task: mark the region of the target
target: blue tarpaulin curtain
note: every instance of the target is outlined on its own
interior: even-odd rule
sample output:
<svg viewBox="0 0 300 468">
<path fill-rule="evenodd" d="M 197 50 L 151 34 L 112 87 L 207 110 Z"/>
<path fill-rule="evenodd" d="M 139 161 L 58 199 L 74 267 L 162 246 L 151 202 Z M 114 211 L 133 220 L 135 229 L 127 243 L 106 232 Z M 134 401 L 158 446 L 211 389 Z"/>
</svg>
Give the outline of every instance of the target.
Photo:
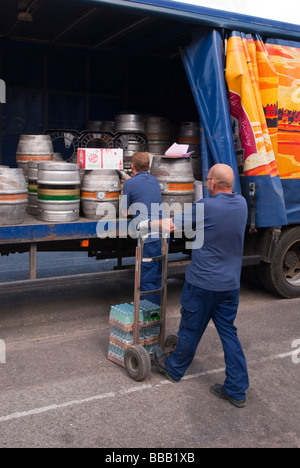
<svg viewBox="0 0 300 468">
<path fill-rule="evenodd" d="M 212 164 L 221 163 L 225 163 L 229 165 L 233 168 L 235 175 L 235 191 L 241 194 L 241 191 L 230 117 L 228 106 L 226 88 L 224 76 L 224 64 L 223 43 L 221 35 L 218 31 L 213 30 L 203 35 L 200 32 L 195 35 L 193 43 L 184 49 L 182 54 L 182 58 L 200 117 L 200 123 L 203 130 L 201 133 L 201 150 L 203 177 L 204 181 Z"/>
</svg>

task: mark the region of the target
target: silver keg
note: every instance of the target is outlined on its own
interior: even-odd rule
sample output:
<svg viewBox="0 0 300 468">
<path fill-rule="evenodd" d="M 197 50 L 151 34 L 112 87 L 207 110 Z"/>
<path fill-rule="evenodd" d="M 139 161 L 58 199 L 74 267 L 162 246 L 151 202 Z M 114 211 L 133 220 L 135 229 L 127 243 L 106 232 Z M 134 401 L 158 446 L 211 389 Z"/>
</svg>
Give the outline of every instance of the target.
<svg viewBox="0 0 300 468">
<path fill-rule="evenodd" d="M 81 142 L 80 144 L 81 148 L 114 148 L 114 140 L 113 136 L 109 133 L 101 132 L 85 131 L 84 133 L 83 131 L 83 135 L 81 138 Z"/>
<path fill-rule="evenodd" d="M 51 222 L 67 222 L 79 220 L 80 204 L 80 165 L 62 162 L 53 162 L 51 163 L 40 163 L 38 169 L 38 176 L 37 180 L 38 188 L 38 219 L 42 221 Z"/>
<path fill-rule="evenodd" d="M 178 141 L 181 144 L 188 144 L 189 148 L 188 151 L 194 151 L 194 153 L 191 157 L 193 167 L 193 171 L 195 179 L 201 181 L 202 179 L 201 155 L 200 138 L 200 126 L 198 122 L 182 122 L 179 130 Z"/>
<path fill-rule="evenodd" d="M 178 140 L 179 144 L 189 144 L 189 151 L 195 151 L 195 153 L 200 154 L 200 128 L 199 123 L 195 122 L 182 122 L 179 129 Z"/>
<path fill-rule="evenodd" d="M 120 114 L 115 116 L 115 128 L 116 132 L 124 132 L 145 133 L 145 120 L 144 116 L 137 114 Z"/>
<path fill-rule="evenodd" d="M 115 122 L 113 121 L 88 121 L 86 125 L 86 130 L 89 130 L 97 133 L 100 132 L 107 132 L 114 133 L 115 131 Z"/>
<path fill-rule="evenodd" d="M 114 140 L 114 147 L 123 149 L 123 155 L 124 169 L 129 175 L 131 172 L 131 161 L 132 157 L 135 152 L 143 152 L 148 151 L 148 145 L 145 133 L 145 119 L 143 115 L 135 114 L 120 114 L 115 116 L 115 126 L 117 134 Z"/>
<path fill-rule="evenodd" d="M 86 171 L 85 176 L 84 174 L 81 190 L 81 200 L 84 217 L 95 220 L 101 220 L 105 215 L 105 219 L 114 219 L 118 216 L 119 200 L 121 189 L 119 176 L 115 170 L 94 170 L 92 171 Z"/>
<path fill-rule="evenodd" d="M 19 168 L 23 169 L 26 181 L 28 178 L 28 162 L 33 160 L 34 161 L 49 161 L 53 160 L 53 146 L 52 141 L 50 135 L 21 135 L 19 141 L 17 149 L 16 156 L 17 164 Z"/>
<path fill-rule="evenodd" d="M 151 174 L 156 177 L 160 185 L 162 193 L 162 201 L 166 204 L 165 209 L 166 215 L 175 216 L 181 213 L 186 209 L 185 204 L 190 204 L 193 202 L 194 188 L 194 180 L 192 163 L 190 158 L 173 158 L 159 157 L 154 155 L 151 167 Z"/>
<path fill-rule="evenodd" d="M 139 152 L 146 152 L 148 149 L 147 140 L 142 135 L 138 134 L 129 134 L 123 133 L 125 134 L 119 134 L 115 141 L 115 148 L 119 148 L 123 149 L 123 164 L 125 172 L 130 172 L 131 164 L 132 157 L 134 153 Z"/>
<path fill-rule="evenodd" d="M 37 183 L 38 169 L 39 161 L 29 161 L 28 164 L 28 207 L 27 209 L 28 213 L 34 216 L 37 216 L 38 212 L 38 200 Z"/>
<path fill-rule="evenodd" d="M 171 136 L 170 124 L 169 119 L 161 117 L 146 117 L 146 132 L 148 143 L 148 151 L 153 154 L 164 155 L 167 150 L 170 146 L 171 142 Z"/>
<path fill-rule="evenodd" d="M 14 169 L 2 167 L 0 170 L 0 224 L 1 226 L 22 224 L 25 216 L 28 200 L 27 186 L 24 174 L 22 169 Z"/>
</svg>

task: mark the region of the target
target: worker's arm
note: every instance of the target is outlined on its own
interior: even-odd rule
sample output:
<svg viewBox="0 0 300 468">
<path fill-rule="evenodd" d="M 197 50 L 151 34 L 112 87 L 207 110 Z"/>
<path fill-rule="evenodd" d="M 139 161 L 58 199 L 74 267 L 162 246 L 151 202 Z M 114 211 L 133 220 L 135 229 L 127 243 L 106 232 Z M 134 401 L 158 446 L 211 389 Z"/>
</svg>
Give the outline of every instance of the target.
<svg viewBox="0 0 300 468">
<path fill-rule="evenodd" d="M 152 232 L 159 232 L 172 233 L 176 228 L 174 224 L 172 219 L 168 218 L 163 218 L 165 219 L 157 220 L 150 220 L 150 219 L 143 221 L 138 224 L 137 229 L 140 233 L 141 235 L 145 235 L 149 232 L 149 228 Z"/>
<path fill-rule="evenodd" d="M 123 188 L 123 194 L 120 195 L 119 204 L 120 202 L 120 212 L 123 218 L 127 218 L 129 209 L 130 209 L 131 199 L 132 199 L 130 189 L 129 191 L 125 180 Z M 130 177 L 127 178 L 130 179 Z"/>
<path fill-rule="evenodd" d="M 120 179 L 120 181 L 125 181 L 131 179 L 131 178 L 127 173 L 126 175 L 125 171 L 120 170 L 116 170 L 117 173 Z M 128 211 L 127 206 L 125 207 L 123 203 L 122 204 L 123 198 L 121 195 L 120 204 L 120 210 L 123 217 L 126 218 L 128 215 Z"/>
<path fill-rule="evenodd" d="M 165 232 L 170 233 L 174 232 L 175 228 L 175 226 L 172 219 L 170 218 L 165 218 L 163 219 L 150 221 L 150 226 L 151 230 L 161 232 Z"/>
<path fill-rule="evenodd" d="M 121 181 L 123 180 L 125 181 L 131 178 L 125 171 L 121 170 L 116 170 Z"/>
</svg>

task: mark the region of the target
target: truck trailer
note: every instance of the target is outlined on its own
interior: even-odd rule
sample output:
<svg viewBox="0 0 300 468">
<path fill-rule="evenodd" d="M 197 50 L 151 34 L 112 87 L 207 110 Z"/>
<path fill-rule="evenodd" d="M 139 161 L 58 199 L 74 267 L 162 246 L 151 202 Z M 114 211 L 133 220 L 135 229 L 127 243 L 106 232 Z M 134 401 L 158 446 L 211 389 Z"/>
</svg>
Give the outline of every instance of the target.
<svg viewBox="0 0 300 468">
<path fill-rule="evenodd" d="M 0 127 L 0 164 L 17 167 L 16 152 L 20 134 L 50 134 L 55 136 L 54 144 L 66 160 L 72 160 L 90 121 L 113 121 L 116 115 L 124 113 L 162 116 L 171 120 L 174 130 L 183 122 L 199 122 L 201 177 L 204 198 L 209 196 L 206 189 L 206 177 L 211 166 L 220 162 L 229 164 L 235 172 L 235 191 L 242 194 L 248 202 L 249 214 L 244 253 L 244 270 L 250 279 L 283 298 L 300 297 L 300 25 L 169 0 L 130 1 L 126 0 L 0 0 L 0 76 L 1 82 Z M 131 253 L 134 245 L 130 239 L 105 240 L 97 238 L 95 224 L 82 220 L 78 223 L 56 224 L 39 223 L 28 218 L 23 225 L 0 227 L 0 250 L 2 255 L 30 250 L 32 263 L 30 278 L 34 278 L 34 262 L 38 250 L 85 250 L 99 258 L 122 257 Z M 181 251 L 181 245 L 174 243 L 174 251 Z"/>
</svg>

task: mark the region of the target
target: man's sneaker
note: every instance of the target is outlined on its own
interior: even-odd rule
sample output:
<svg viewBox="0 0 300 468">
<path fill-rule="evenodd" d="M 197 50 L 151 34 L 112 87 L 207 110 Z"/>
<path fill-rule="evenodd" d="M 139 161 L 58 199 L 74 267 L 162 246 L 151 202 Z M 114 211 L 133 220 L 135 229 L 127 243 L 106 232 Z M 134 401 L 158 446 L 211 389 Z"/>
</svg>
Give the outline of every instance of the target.
<svg viewBox="0 0 300 468">
<path fill-rule="evenodd" d="M 152 358 L 153 356 L 153 362 L 156 366 L 160 373 L 161 373 L 167 377 L 172 383 L 177 383 L 168 373 L 166 366 L 166 360 L 170 354 L 171 353 L 166 353 L 160 348 L 156 348 L 153 353 Z"/>
<path fill-rule="evenodd" d="M 210 391 L 217 397 L 221 399 L 224 399 L 228 401 L 233 405 L 238 408 L 242 408 L 246 406 L 246 400 L 237 400 L 229 396 L 226 392 L 223 385 L 219 384 L 213 384 L 215 385 L 211 386 Z"/>
</svg>

